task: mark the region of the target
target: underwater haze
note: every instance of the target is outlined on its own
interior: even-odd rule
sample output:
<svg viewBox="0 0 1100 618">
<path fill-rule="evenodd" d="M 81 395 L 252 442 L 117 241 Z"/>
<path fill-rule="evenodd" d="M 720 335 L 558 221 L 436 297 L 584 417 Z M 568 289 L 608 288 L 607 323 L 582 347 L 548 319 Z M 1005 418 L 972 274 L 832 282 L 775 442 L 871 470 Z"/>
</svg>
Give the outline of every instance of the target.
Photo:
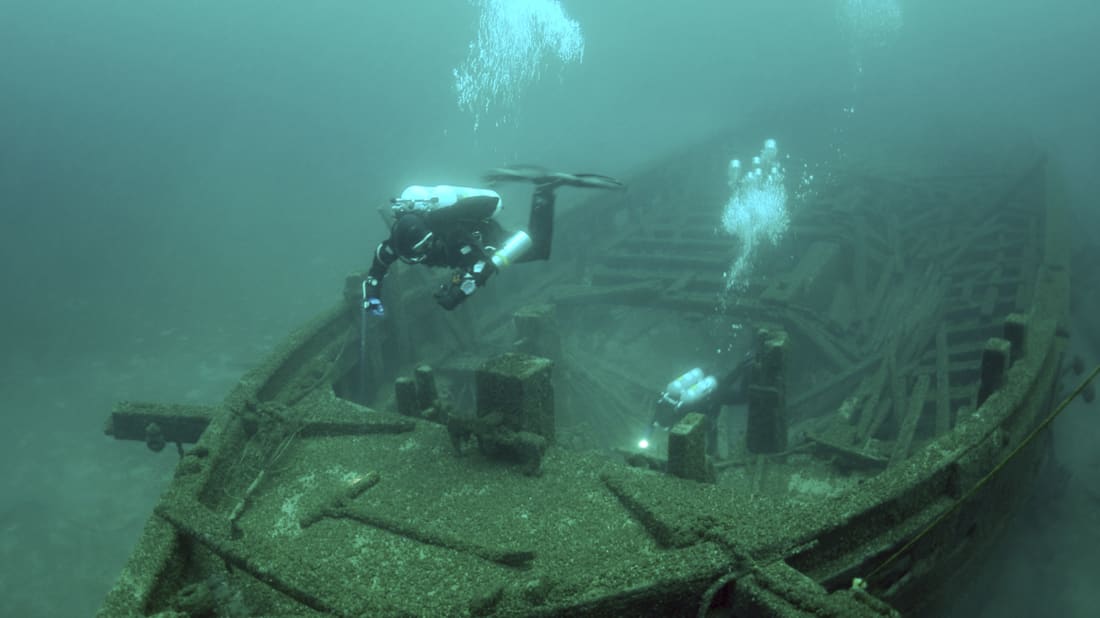
<svg viewBox="0 0 1100 618">
<path fill-rule="evenodd" d="M 292 328 L 339 300 L 345 275 L 365 268 L 386 231 L 378 210 L 410 183 L 476 185 L 485 169 L 511 163 L 536 163 L 557 169 L 629 177 L 633 170 L 720 131 L 765 119 L 783 119 L 783 126 L 752 126 L 754 136 L 789 135 L 806 126 L 832 138 L 819 149 L 843 157 L 845 134 L 858 128 L 946 145 L 967 141 L 991 128 L 1028 135 L 1058 164 L 1073 206 L 1075 285 L 1099 290 L 1100 100 L 1100 5 L 1082 0 L 684 0 L 541 0 L 267 1 L 0 0 L 0 392 L 5 430 L 0 441 L 0 616 L 92 616 L 121 569 L 178 458 L 103 436 L 102 424 L 118 399 L 214 404 Z M 1025 510 L 953 605 L 957 616 L 1096 615 L 1100 537 L 1094 514 L 1100 509 L 1100 427 L 1095 408 L 1074 405 L 1054 427 L 1064 487 Z M 1100 333 L 1093 290 L 1074 308 L 1075 332 Z M 505 219 L 524 221 L 526 195 L 505 192 Z M 1100 340 L 1084 336 L 1072 343 L 1090 367 L 1100 355 Z M 720 228 L 726 203 L 706 204 Z M 803 179 L 801 170 L 786 170 L 788 182 Z M 763 141 L 745 144 L 748 159 Z"/>
</svg>

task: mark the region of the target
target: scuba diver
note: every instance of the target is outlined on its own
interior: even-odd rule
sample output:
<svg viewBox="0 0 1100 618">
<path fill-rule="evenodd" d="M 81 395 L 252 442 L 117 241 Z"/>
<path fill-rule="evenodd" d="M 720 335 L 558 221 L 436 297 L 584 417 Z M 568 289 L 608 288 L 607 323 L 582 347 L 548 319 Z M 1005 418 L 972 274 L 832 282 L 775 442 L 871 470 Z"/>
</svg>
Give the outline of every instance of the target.
<svg viewBox="0 0 1100 618">
<path fill-rule="evenodd" d="M 689 413 L 699 413 L 707 418 L 707 453 L 712 456 L 718 455 L 718 421 L 723 406 L 741 405 L 747 403 L 747 383 L 754 357 L 748 353 L 737 366 L 720 378 L 705 374 L 701 368 L 694 368 L 669 383 L 657 399 L 652 420 L 639 444 L 641 448 L 646 449 L 654 428 L 669 429 Z"/>
<path fill-rule="evenodd" d="M 625 185 L 614 178 L 593 174 L 572 174 L 553 172 L 537 166 L 511 166 L 492 170 L 483 177 L 490 186 L 509 181 L 528 181 L 534 184 L 528 230 L 507 234 L 494 218 L 501 208 L 501 196 L 494 190 L 441 185 L 432 187 L 416 185 L 407 187 L 398 198 L 391 200 L 395 218 L 388 238 L 378 245 L 369 271 L 363 282 L 363 306 L 366 311 L 379 316 L 384 314 L 381 293 L 382 281 L 394 261 L 454 269 L 451 278 L 434 293 L 435 300 L 445 309 L 452 310 L 483 286 L 493 274 L 514 262 L 545 260 L 550 258 L 554 216 L 555 190 L 560 186 L 605 189 L 622 189 Z"/>
</svg>

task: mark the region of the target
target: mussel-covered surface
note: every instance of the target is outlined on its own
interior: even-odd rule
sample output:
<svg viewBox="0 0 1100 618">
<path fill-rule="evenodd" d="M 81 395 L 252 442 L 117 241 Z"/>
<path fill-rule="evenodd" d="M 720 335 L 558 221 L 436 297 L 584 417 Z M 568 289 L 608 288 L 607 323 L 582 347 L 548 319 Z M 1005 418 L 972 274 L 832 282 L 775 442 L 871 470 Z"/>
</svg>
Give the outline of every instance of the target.
<svg viewBox="0 0 1100 618">
<path fill-rule="evenodd" d="M 1021 145 L 999 145 L 930 156 L 910 147 L 872 146 L 830 167 L 815 168 L 812 189 L 791 202 L 789 231 L 775 247 L 763 247 L 747 282 L 729 294 L 723 277 L 740 246 L 717 232 L 729 158 L 753 145 L 734 136 L 723 136 L 639 170 L 627 195 L 605 195 L 560 214 L 555 260 L 520 274 L 502 273 L 494 288 L 451 315 L 429 306 L 431 280 L 409 270 L 389 288 L 392 318 L 362 328 L 356 303 L 341 303 L 288 338 L 278 352 L 246 375 L 222 405 L 207 409 L 120 403 L 108 429 L 117 437 L 165 442 L 187 441 L 176 476 L 147 524 L 144 536 L 103 607 L 102 616 L 416 616 L 695 615 L 708 607 L 734 615 L 879 616 L 918 609 L 931 600 L 956 568 L 990 541 L 1024 495 L 1049 444 L 1042 437 L 1006 458 L 1049 410 L 1061 364 L 1069 286 L 1057 191 L 1041 155 Z M 746 359 L 747 405 L 728 406 L 718 418 L 720 445 L 691 475 L 667 460 L 663 432 L 644 453 L 631 445 L 650 420 L 652 399 L 692 355 L 720 371 Z M 994 469 L 998 471 L 975 495 L 969 491 Z"/>
</svg>

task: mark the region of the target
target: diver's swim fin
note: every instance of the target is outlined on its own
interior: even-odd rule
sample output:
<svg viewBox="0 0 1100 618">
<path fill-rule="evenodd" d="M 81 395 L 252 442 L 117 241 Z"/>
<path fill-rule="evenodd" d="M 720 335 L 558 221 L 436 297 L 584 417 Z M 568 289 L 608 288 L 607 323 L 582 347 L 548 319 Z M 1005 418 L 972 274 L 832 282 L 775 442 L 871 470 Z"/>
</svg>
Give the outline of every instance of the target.
<svg viewBox="0 0 1100 618">
<path fill-rule="evenodd" d="M 511 181 L 529 181 L 541 187 L 573 186 L 583 188 L 616 189 L 622 189 L 626 186 L 620 181 L 611 177 L 597 174 L 581 173 L 572 174 L 559 172 L 553 172 L 543 167 L 530 165 L 517 165 L 492 169 L 484 175 L 484 180 L 490 184 Z"/>
<path fill-rule="evenodd" d="M 579 187 L 589 188 L 612 189 L 625 189 L 625 184 L 618 180 L 612 177 L 603 175 L 587 173 L 577 173 L 573 174 L 563 174 L 557 175 L 565 177 L 563 184 Z"/>
<path fill-rule="evenodd" d="M 538 183 L 540 179 L 546 178 L 552 175 L 551 171 L 540 166 L 530 165 L 513 165 L 492 169 L 484 174 L 483 179 L 490 184 L 495 184 L 499 182 L 520 181 L 528 181 Z"/>
</svg>

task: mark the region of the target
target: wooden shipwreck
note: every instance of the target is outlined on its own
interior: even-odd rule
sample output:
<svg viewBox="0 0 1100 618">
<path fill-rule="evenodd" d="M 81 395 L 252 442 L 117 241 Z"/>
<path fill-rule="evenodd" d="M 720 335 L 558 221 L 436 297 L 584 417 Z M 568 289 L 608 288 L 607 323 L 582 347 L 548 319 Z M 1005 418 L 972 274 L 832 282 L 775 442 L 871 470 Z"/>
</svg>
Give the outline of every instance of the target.
<svg viewBox="0 0 1100 618">
<path fill-rule="evenodd" d="M 727 134 L 640 170 L 625 194 L 607 194 L 560 214 L 554 260 L 507 270 L 456 312 L 443 312 L 430 301 L 438 273 L 404 267 L 387 284 L 388 318 L 363 322 L 354 275 L 343 300 L 292 335 L 215 407 L 120 402 L 109 418 L 109 435 L 178 447 L 179 465 L 100 616 L 888 616 L 925 610 L 939 599 L 956 572 L 996 536 L 1030 487 L 1050 446 L 1044 434 L 1028 438 L 1050 413 L 1062 378 L 1070 276 L 1060 197 L 1042 153 L 1012 143 L 928 158 L 878 145 L 816 174 L 811 193 L 792 202 L 790 230 L 777 247 L 762 249 L 748 286 L 720 300 L 736 242 L 715 232 L 726 196 L 725 169 L 731 157 L 758 142 Z M 652 400 L 695 349 L 713 365 L 752 350 L 748 410 L 728 409 L 722 418 L 720 457 L 707 457 L 696 419 L 684 419 L 650 454 L 630 447 L 650 419 Z"/>
</svg>

